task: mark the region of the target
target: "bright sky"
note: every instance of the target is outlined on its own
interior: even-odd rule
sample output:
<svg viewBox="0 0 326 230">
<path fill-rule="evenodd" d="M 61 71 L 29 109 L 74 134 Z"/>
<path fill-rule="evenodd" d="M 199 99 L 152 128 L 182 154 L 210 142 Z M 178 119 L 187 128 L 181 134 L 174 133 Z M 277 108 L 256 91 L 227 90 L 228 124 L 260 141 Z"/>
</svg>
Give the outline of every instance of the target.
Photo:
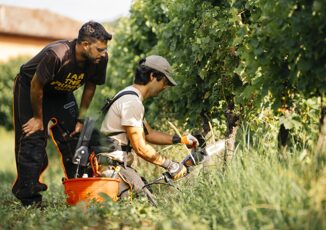
<svg viewBox="0 0 326 230">
<path fill-rule="evenodd" d="M 132 0 L 73 0 L 0 0 L 0 4 L 12 5 L 33 8 L 47 9 L 59 14 L 70 17 L 77 20 L 84 22 L 91 20 L 94 20 L 100 22 L 107 21 L 111 21 L 121 16 L 127 16 L 131 5 L 132 4 Z"/>
</svg>

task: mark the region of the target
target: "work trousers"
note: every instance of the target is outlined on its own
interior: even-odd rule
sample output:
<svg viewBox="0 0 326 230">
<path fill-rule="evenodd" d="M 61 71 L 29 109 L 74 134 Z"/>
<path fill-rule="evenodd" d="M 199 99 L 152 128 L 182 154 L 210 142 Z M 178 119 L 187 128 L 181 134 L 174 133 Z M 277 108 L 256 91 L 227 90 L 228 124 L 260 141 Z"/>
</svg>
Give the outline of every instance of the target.
<svg viewBox="0 0 326 230">
<path fill-rule="evenodd" d="M 74 130 L 78 113 L 78 109 L 74 95 L 70 92 L 51 95 L 44 94 L 43 99 L 43 119 L 44 131 L 38 131 L 26 137 L 22 132 L 22 125 L 24 124 L 33 117 L 33 112 L 30 99 L 30 81 L 18 75 L 16 76 L 14 90 L 14 114 L 15 136 L 15 154 L 17 173 L 17 178 L 12 189 L 13 194 L 25 205 L 40 204 L 42 200 L 42 196 L 40 192 L 47 190 L 47 185 L 39 181 L 40 175 L 46 168 L 48 164 L 48 158 L 46 152 L 46 147 L 48 134 L 47 129 L 49 121 L 54 117 L 58 120 L 58 122 L 70 132 Z"/>
<path fill-rule="evenodd" d="M 141 177 L 136 170 L 128 166 L 121 166 L 119 174 L 118 173 L 120 179 L 118 197 L 121 198 L 125 198 L 131 195 L 136 195 L 137 198 L 140 195 L 145 195 L 148 199 L 151 204 L 155 206 L 157 206 L 157 204 L 156 199 L 149 187 L 145 186 L 146 181 L 145 178 Z"/>
</svg>

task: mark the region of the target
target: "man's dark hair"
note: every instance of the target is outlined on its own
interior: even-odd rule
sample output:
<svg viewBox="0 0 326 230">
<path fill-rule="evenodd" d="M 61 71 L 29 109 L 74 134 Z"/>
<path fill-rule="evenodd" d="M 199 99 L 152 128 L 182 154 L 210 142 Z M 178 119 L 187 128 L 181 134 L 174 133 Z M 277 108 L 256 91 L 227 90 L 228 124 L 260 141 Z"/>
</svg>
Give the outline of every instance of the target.
<svg viewBox="0 0 326 230">
<path fill-rule="evenodd" d="M 104 27 L 101 24 L 94 21 L 90 21 L 84 24 L 83 24 L 79 31 L 78 37 L 77 39 L 78 43 L 81 43 L 83 41 L 94 42 L 95 40 L 99 40 L 107 42 L 107 41 L 112 39 L 112 35 L 106 31 Z"/>
<path fill-rule="evenodd" d="M 144 65 L 141 65 L 147 60 L 145 59 L 141 59 L 139 62 L 139 66 L 136 68 L 135 75 L 134 83 L 137 84 L 142 85 L 146 85 L 150 80 L 150 74 L 153 73 L 153 76 L 159 81 L 163 79 L 165 77 L 164 73 L 161 72 L 151 68 Z"/>
</svg>

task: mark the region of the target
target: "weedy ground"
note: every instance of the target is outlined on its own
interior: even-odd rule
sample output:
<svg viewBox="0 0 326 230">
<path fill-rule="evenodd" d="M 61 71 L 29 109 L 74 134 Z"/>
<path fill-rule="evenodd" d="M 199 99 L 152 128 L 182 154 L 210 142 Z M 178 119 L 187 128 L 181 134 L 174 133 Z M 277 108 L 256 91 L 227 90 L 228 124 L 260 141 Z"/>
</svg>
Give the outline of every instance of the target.
<svg viewBox="0 0 326 230">
<path fill-rule="evenodd" d="M 113 202 L 108 199 L 101 204 L 93 203 L 88 206 L 82 203 L 76 206 L 66 206 L 61 178 L 63 174 L 56 151 L 50 146 L 48 151 L 51 162 L 42 179 L 49 185 L 48 191 L 44 193 L 44 202 L 47 208 L 41 209 L 30 207 L 24 209 L 11 193 L 11 186 L 15 179 L 15 165 L 13 155 L 13 134 L 2 130 L 0 147 L 1 151 L 1 165 L 0 179 L 1 183 L 0 198 L 0 229 L 157 229 L 276 229 L 326 229 L 326 167 L 321 162 L 317 162 L 312 150 L 305 148 L 291 148 L 281 155 L 276 148 L 276 137 L 265 130 L 257 131 L 254 136 L 247 132 L 243 132 L 239 138 L 234 156 L 231 160 L 225 163 L 222 156 L 216 157 L 202 167 L 197 168 L 186 178 L 175 183 L 177 188 L 160 185 L 153 186 L 160 207 L 155 208 L 149 204 L 145 198 Z M 139 160 L 136 165 L 140 172 L 150 180 L 161 174 L 161 170 L 150 166 Z M 165 150 L 161 153 L 178 160 L 188 153 L 179 146 Z"/>
</svg>

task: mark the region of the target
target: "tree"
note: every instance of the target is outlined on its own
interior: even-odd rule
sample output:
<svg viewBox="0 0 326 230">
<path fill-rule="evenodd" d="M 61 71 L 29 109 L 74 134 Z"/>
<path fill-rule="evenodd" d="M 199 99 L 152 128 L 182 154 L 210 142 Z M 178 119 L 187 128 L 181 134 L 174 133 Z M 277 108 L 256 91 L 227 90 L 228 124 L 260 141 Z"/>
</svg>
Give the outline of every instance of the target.
<svg viewBox="0 0 326 230">
<path fill-rule="evenodd" d="M 113 80 L 125 76 L 129 80 L 136 63 L 141 58 L 153 53 L 165 56 L 174 67 L 174 76 L 179 85 L 171 89 L 163 94 L 160 100 L 150 101 L 146 105 L 150 110 L 148 120 L 161 120 L 174 118 L 187 127 L 203 127 L 203 131 L 207 133 L 209 128 L 208 122 L 217 119 L 225 119 L 225 111 L 235 107 L 233 101 L 236 76 L 232 70 L 238 65 L 238 58 L 234 51 L 234 41 L 236 29 L 236 20 L 230 9 L 229 1 L 221 1 L 217 3 L 213 1 L 196 1 L 185 2 L 180 0 L 172 1 L 152 1 L 144 1 L 140 0 L 134 2 L 129 19 L 120 24 L 120 29 L 115 35 L 116 43 L 112 51 L 112 60 L 110 64 L 109 73 Z M 119 84 L 125 85 L 126 80 L 119 80 Z"/>
<path fill-rule="evenodd" d="M 314 1 L 300 0 L 297 1 L 293 0 L 289 1 L 281 0 L 272 1 L 264 0 L 252 0 L 243 5 L 243 12 L 248 12 L 245 23 L 248 31 L 247 36 L 239 52 L 243 62 L 242 76 L 248 83 L 241 96 L 244 98 L 250 98 L 250 95 L 256 95 L 256 105 L 259 105 L 266 96 L 271 96 L 274 110 L 291 111 L 298 104 L 302 97 L 309 98 L 324 95 L 326 88 L 326 70 L 325 66 L 326 60 L 326 55 L 325 36 L 326 32 L 325 11 L 325 2 L 318 0 Z M 280 131 L 288 132 L 289 128 L 286 123 L 282 123 Z M 326 115 L 322 113 L 322 118 Z M 282 121 L 288 121 L 286 118 Z"/>
<path fill-rule="evenodd" d="M 20 66 L 28 59 L 24 57 L 19 57 L 21 58 L 14 59 L 9 61 L 5 63 L 1 63 L 0 66 L 0 76 L 1 74 L 0 83 L 0 93 L 1 91 L 0 103 L 1 107 L 0 108 L 0 126 L 2 126 L 9 130 L 13 129 L 13 113 L 12 109 L 13 97 L 13 90 L 14 82 L 15 78 L 19 71 Z"/>
</svg>

